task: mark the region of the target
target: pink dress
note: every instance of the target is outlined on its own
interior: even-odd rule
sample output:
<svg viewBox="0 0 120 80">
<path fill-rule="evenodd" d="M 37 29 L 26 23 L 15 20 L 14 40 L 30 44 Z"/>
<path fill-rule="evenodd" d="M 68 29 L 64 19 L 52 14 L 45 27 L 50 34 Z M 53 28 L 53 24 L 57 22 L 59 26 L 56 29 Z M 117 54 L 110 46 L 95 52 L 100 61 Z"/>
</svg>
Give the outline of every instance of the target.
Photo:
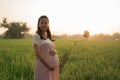
<svg viewBox="0 0 120 80">
<path fill-rule="evenodd" d="M 42 40 L 40 38 L 38 34 L 36 34 L 33 39 L 33 44 L 38 44 L 36 45 L 40 46 L 40 50 L 41 54 L 46 62 L 51 66 L 55 66 L 55 70 L 54 71 L 50 71 L 36 56 L 36 60 L 34 72 L 34 80 L 59 80 L 59 59 L 57 55 L 57 54 L 54 56 L 49 54 L 49 50 L 52 49 L 54 49 L 54 44 L 50 39 Z"/>
</svg>

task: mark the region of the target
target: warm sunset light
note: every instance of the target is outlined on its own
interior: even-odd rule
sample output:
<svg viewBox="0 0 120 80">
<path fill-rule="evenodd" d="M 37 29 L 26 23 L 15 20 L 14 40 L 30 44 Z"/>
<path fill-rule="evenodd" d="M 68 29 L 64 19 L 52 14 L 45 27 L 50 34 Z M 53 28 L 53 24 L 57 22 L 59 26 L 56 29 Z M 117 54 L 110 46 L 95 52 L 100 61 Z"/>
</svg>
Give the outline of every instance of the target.
<svg viewBox="0 0 120 80">
<path fill-rule="evenodd" d="M 53 34 L 83 34 L 84 31 L 87 30 L 90 32 L 90 36 L 91 35 L 99 33 L 111 34 L 115 32 L 120 32 L 120 0 L 0 0 L 0 22 L 4 16 L 5 17 L 11 22 L 12 21 L 20 21 L 27 22 L 31 29 L 30 33 L 33 34 L 34 34 L 37 28 L 37 22 L 38 18 L 42 15 L 46 15 L 49 17 L 50 21 L 50 28 Z M 3 29 L 0 29 L 0 35 L 3 31 Z"/>
</svg>

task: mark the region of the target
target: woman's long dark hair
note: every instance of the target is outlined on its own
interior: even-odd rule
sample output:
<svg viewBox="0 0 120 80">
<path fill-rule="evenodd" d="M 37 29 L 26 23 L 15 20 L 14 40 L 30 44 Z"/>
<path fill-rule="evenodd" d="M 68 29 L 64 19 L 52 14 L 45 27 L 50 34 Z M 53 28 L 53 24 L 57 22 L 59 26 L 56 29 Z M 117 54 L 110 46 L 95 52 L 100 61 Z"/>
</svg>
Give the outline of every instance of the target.
<svg viewBox="0 0 120 80">
<path fill-rule="evenodd" d="M 36 33 L 39 35 L 41 39 L 45 39 L 42 34 L 42 31 L 39 26 L 39 23 L 42 18 L 46 18 L 48 21 L 49 23 L 49 20 L 47 16 L 46 15 L 42 15 L 38 20 L 37 29 Z M 47 34 L 48 38 L 52 41 L 56 41 L 52 39 L 51 33 L 48 25 L 48 28 L 46 32 L 47 32 Z"/>
</svg>

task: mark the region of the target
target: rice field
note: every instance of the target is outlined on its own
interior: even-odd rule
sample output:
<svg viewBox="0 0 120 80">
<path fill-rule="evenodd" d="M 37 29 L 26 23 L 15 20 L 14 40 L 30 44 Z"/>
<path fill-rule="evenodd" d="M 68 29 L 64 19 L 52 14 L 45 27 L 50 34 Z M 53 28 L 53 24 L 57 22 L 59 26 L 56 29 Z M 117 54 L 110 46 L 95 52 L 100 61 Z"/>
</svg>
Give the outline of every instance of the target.
<svg viewBox="0 0 120 80">
<path fill-rule="evenodd" d="M 65 40 L 59 39 L 61 40 L 56 40 L 56 42 L 55 43 L 58 54 L 60 61 L 60 73 L 59 80 L 120 80 L 120 41 L 110 40 Z M 33 80 L 34 78 L 34 71 L 35 57 L 31 39 L 0 39 L 0 80 Z"/>
</svg>

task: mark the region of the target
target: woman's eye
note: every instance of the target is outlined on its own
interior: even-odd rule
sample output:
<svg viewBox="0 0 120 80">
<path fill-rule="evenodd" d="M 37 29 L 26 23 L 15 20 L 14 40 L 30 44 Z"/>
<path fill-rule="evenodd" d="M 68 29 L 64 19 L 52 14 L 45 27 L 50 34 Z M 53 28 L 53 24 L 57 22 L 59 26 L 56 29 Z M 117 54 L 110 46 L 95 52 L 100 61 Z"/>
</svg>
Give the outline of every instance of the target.
<svg viewBox="0 0 120 80">
<path fill-rule="evenodd" d="M 47 24 L 47 22 L 41 22 L 41 24 Z"/>
</svg>

